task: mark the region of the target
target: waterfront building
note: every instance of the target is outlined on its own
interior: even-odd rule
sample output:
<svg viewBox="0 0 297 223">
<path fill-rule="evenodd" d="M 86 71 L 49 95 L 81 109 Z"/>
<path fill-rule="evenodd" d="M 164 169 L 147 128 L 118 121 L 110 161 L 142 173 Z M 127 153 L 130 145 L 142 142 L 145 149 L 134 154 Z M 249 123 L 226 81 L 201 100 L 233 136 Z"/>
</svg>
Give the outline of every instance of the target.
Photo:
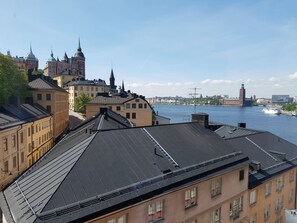
<svg viewBox="0 0 297 223">
<path fill-rule="evenodd" d="M 37 75 L 29 75 L 29 81 L 28 85 L 32 94 L 33 101 L 39 104 L 52 114 L 53 114 L 53 121 L 54 125 L 53 132 L 53 136 L 56 141 L 59 137 L 66 132 L 69 126 L 69 115 L 68 92 L 57 85 L 56 81 L 52 80 L 50 77 L 40 74 Z"/>
<path fill-rule="evenodd" d="M 80 94 L 84 93 L 90 97 L 91 99 L 95 98 L 98 94 L 99 93 L 104 93 L 108 94 L 110 89 L 108 85 L 106 85 L 105 81 L 100 79 L 96 80 L 86 80 L 82 78 L 81 78 L 77 80 L 73 80 L 67 83 L 67 86 L 64 88 L 68 91 L 69 95 L 69 107 L 71 110 L 75 110 L 74 109 L 75 98 L 79 96 Z"/>
<path fill-rule="evenodd" d="M 291 103 L 293 102 L 293 98 L 289 98 L 291 97 L 288 95 L 272 95 L 272 103 L 275 104 L 284 104 Z"/>
<path fill-rule="evenodd" d="M 150 104 L 146 101 L 145 97 L 130 93 L 126 94 L 121 89 L 122 93 L 121 95 L 107 96 L 109 95 L 98 96 L 86 104 L 86 117 L 89 118 L 95 115 L 99 112 L 101 108 L 108 108 L 126 118 L 132 122 L 136 126 L 148 126 L 153 124 L 153 109 Z"/>
<path fill-rule="evenodd" d="M 1 143 L 0 152 L 0 165 L 1 169 L 0 178 L 0 189 L 2 189 L 25 170 L 45 154 L 53 145 L 53 137 L 52 133 L 53 127 L 53 120 L 52 115 L 39 105 L 37 104 L 32 105 L 28 104 L 24 104 L 19 106 L 13 105 L 1 105 L 0 110 L 0 139 Z"/>
<path fill-rule="evenodd" d="M 4 221 L 11 222 L 88 222 L 109 223 L 113 222 L 136 223 L 144 223 L 161 221 L 165 223 L 182 222 L 237 222 L 246 221 L 248 214 L 248 176 L 249 162 L 248 157 L 210 130 L 205 128 L 198 123 L 187 123 L 144 127 L 124 128 L 130 122 L 116 123 L 115 119 L 123 117 L 113 114 L 107 116 L 97 115 L 76 128 L 67 135 L 49 152 L 37 163 L 8 187 L 0 193 L 0 205 L 4 215 Z"/>
<path fill-rule="evenodd" d="M 50 57 L 46 63 L 46 65 L 44 69 L 44 73 L 46 76 L 50 76 L 52 78 L 63 75 L 70 75 L 74 78 L 78 78 L 82 77 L 85 78 L 85 57 L 82 51 L 80 43 L 80 39 L 78 43 L 78 48 L 74 56 L 70 58 L 68 58 L 68 56 L 66 52 L 65 52 L 63 60 L 60 61 L 59 58 L 55 58 L 53 52 L 51 51 Z"/>
<path fill-rule="evenodd" d="M 220 100 L 221 104 L 227 106 L 241 106 L 239 107 L 251 106 L 252 104 L 252 98 L 246 98 L 246 91 L 244 87 L 244 84 L 242 84 L 240 89 L 239 92 L 239 98 L 237 99 L 227 99 L 225 98 Z"/>
</svg>

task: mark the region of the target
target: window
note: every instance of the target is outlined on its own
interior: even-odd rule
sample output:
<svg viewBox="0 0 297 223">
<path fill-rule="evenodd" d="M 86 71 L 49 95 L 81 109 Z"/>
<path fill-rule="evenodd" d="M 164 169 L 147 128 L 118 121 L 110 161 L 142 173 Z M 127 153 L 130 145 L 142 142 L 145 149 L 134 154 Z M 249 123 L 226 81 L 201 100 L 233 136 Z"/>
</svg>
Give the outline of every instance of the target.
<svg viewBox="0 0 297 223">
<path fill-rule="evenodd" d="M 121 106 L 120 108 L 120 106 L 116 106 L 116 110 L 119 111 L 120 111 Z"/>
<path fill-rule="evenodd" d="M 31 133 L 33 136 L 34 132 L 34 126 L 31 126 Z"/>
<path fill-rule="evenodd" d="M 256 223 L 256 215 L 254 215 L 250 217 L 249 222 L 250 223 Z"/>
<path fill-rule="evenodd" d="M 211 197 L 214 197 L 221 194 L 221 189 L 222 179 L 220 178 L 216 179 L 215 179 L 211 181 Z"/>
<path fill-rule="evenodd" d="M 24 152 L 21 152 L 21 163 L 25 162 L 24 161 Z"/>
<path fill-rule="evenodd" d="M 121 216 L 119 219 L 118 217 L 117 223 L 126 223 L 126 215 Z"/>
<path fill-rule="evenodd" d="M 81 85 L 80 90 L 83 91 L 83 86 L 82 87 Z"/>
<path fill-rule="evenodd" d="M 234 220 L 238 218 L 239 218 L 240 214 L 243 210 L 243 198 L 242 196 L 236 199 L 231 203 L 230 204 L 230 208 L 229 213 L 230 217 Z"/>
<path fill-rule="evenodd" d="M 290 188 L 289 193 L 288 200 L 290 204 L 293 200 L 294 192 L 292 188 L 291 190 Z"/>
<path fill-rule="evenodd" d="M 289 177 L 289 182 L 293 182 L 294 180 L 294 170 L 292 170 L 291 172 L 290 170 Z"/>
<path fill-rule="evenodd" d="M 31 135 L 30 126 L 28 129 L 28 137 Z"/>
<path fill-rule="evenodd" d="M 47 101 L 51 100 L 51 94 L 46 94 L 46 99 Z"/>
<path fill-rule="evenodd" d="M 256 199 L 257 195 L 256 190 L 252 191 L 250 193 L 250 204 L 252 204 L 256 203 L 257 199 L 257 197 Z"/>
<path fill-rule="evenodd" d="M 74 90 L 77 90 L 77 86 L 76 87 L 75 85 Z"/>
<path fill-rule="evenodd" d="M 144 108 L 146 109 L 147 108 L 147 104 L 144 104 Z"/>
<path fill-rule="evenodd" d="M 77 93 L 74 93 L 74 96 L 77 97 Z"/>
<path fill-rule="evenodd" d="M 24 139 L 23 132 L 21 132 L 20 135 L 20 139 L 21 145 L 24 141 Z"/>
<path fill-rule="evenodd" d="M 51 107 L 52 106 L 48 105 L 47 104 L 46 109 L 48 112 L 51 112 Z"/>
<path fill-rule="evenodd" d="M 130 113 L 126 113 L 126 118 L 129 119 L 130 119 Z"/>
<path fill-rule="evenodd" d="M 244 179 L 244 170 L 240 170 L 239 173 L 239 181 L 245 180 Z"/>
<path fill-rule="evenodd" d="M 116 219 L 110 219 L 112 220 L 108 220 L 107 223 L 116 223 Z"/>
<path fill-rule="evenodd" d="M 164 218 L 163 201 L 163 200 L 159 201 L 158 201 L 149 205 L 148 208 L 148 221 L 149 223 L 157 221 Z"/>
<path fill-rule="evenodd" d="M 265 184 L 265 196 L 269 196 L 271 193 L 271 183 L 269 182 Z"/>
<path fill-rule="evenodd" d="M 278 198 L 275 203 L 275 209 L 276 213 L 280 213 L 282 211 L 283 207 L 283 199 L 282 198 Z"/>
<path fill-rule="evenodd" d="M 281 176 L 277 178 L 276 181 L 276 191 L 279 192 L 281 191 L 284 185 L 284 180 L 283 176 Z"/>
<path fill-rule="evenodd" d="M 126 109 L 130 109 L 130 103 L 126 103 Z"/>
<path fill-rule="evenodd" d="M 132 103 L 132 108 L 135 109 L 136 109 L 136 103 Z"/>
<path fill-rule="evenodd" d="M 4 173 L 8 173 L 9 170 L 8 165 L 8 161 L 5 161 L 4 164 Z"/>
<path fill-rule="evenodd" d="M 95 88 L 91 87 L 91 91 L 95 90 L 93 89 Z"/>
<path fill-rule="evenodd" d="M 269 205 L 265 207 L 264 210 L 264 220 L 266 221 L 270 216 L 270 205 Z"/>
<path fill-rule="evenodd" d="M 217 209 L 216 209 L 212 212 L 211 223 L 220 223 L 220 217 L 221 209 L 219 208 Z"/>
<path fill-rule="evenodd" d="M 142 109 L 143 108 L 143 104 L 141 103 L 139 103 L 138 106 L 139 109 Z"/>
<path fill-rule="evenodd" d="M 185 208 L 188 208 L 196 205 L 197 204 L 197 200 L 196 196 L 197 192 L 196 188 L 192 188 L 192 189 L 185 191 Z"/>
<path fill-rule="evenodd" d="M 89 86 L 87 86 L 87 91 L 89 91 Z"/>
<path fill-rule="evenodd" d="M 132 119 L 136 119 L 136 113 L 132 113 Z"/>
<path fill-rule="evenodd" d="M 37 100 L 42 100 L 42 94 L 37 94 Z"/>
<path fill-rule="evenodd" d="M 12 135 L 12 147 L 15 147 L 16 145 L 16 135 Z"/>
<path fill-rule="evenodd" d="M 6 137 L 4 137 L 3 140 L 3 150 L 6 151 L 8 150 L 8 142 Z"/>
<path fill-rule="evenodd" d="M 13 168 L 16 168 L 17 164 L 17 160 L 15 155 L 13 158 Z"/>
</svg>

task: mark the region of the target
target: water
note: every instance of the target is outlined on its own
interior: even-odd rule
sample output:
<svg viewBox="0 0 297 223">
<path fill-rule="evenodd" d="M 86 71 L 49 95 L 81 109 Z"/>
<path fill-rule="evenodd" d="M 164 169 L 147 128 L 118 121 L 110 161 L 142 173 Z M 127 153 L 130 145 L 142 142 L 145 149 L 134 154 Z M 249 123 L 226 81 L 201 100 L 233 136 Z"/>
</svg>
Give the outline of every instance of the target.
<svg viewBox="0 0 297 223">
<path fill-rule="evenodd" d="M 262 112 L 263 107 L 259 106 L 247 107 L 242 108 L 240 107 L 212 106 L 196 106 L 196 112 L 203 112 L 209 114 L 209 120 L 211 121 L 238 126 L 236 125 L 240 122 L 245 122 L 247 128 L 265 131 L 268 131 L 274 134 L 283 138 L 292 143 L 297 144 L 297 117 L 290 116 L 284 115 L 269 115 Z M 194 114 L 195 107 L 190 105 L 176 105 L 154 104 L 153 106 L 155 111 L 160 115 L 171 119 L 169 123 L 176 123 L 187 122 L 191 121 L 191 114 Z"/>
</svg>

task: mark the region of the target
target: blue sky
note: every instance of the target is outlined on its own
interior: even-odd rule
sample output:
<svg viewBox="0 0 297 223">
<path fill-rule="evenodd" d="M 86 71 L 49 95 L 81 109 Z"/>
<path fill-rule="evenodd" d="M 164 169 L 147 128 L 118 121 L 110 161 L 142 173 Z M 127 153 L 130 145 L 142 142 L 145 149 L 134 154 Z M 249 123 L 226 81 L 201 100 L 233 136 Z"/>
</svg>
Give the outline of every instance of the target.
<svg viewBox="0 0 297 223">
<path fill-rule="evenodd" d="M 184 96 L 188 98 L 194 87 L 201 88 L 197 91 L 203 95 L 225 94 L 237 98 L 241 83 L 244 83 L 247 90 L 247 96 L 269 97 L 273 94 L 287 94 L 297 97 L 297 1 L 293 0 L 248 1 L 226 1 L 154 0 L 144 1 L 140 0 L 94 1 L 53 0 L 49 1 L 31 0 L 0 0 L 0 52 L 5 53 L 8 49 L 13 56 L 27 56 L 31 42 L 35 56 L 39 59 L 40 69 L 44 67 L 52 49 L 55 57 L 63 58 L 65 50 L 70 57 L 76 52 L 79 36 L 81 40 L 81 46 L 86 58 L 86 75 L 88 79 L 101 78 L 109 82 L 110 70 L 113 66 L 117 86 L 124 80 L 125 88 L 147 97 L 160 96 Z"/>
</svg>

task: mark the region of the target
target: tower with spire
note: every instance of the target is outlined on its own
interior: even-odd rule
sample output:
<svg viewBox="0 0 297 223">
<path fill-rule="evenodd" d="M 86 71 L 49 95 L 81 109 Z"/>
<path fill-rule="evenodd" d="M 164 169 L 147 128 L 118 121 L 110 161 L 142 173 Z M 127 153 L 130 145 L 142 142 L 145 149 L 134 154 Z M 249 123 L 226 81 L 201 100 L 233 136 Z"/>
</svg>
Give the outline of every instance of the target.
<svg viewBox="0 0 297 223">
<path fill-rule="evenodd" d="M 73 57 L 69 58 L 66 52 L 64 54 L 63 60 L 56 59 L 53 57 L 52 52 L 50 57 L 46 64 L 46 66 L 44 70 L 44 74 L 53 78 L 59 76 L 67 75 L 68 79 L 79 78 L 85 78 L 85 57 L 83 52 L 82 51 L 81 47 L 80 38 L 78 40 L 78 47 L 76 52 Z"/>
<path fill-rule="evenodd" d="M 38 60 L 35 56 L 32 50 L 32 47 L 30 43 L 30 50 L 28 54 L 25 58 L 23 57 L 17 57 L 19 56 L 13 57 L 13 59 L 21 70 L 26 71 L 26 72 L 30 70 L 37 70 L 38 68 L 39 61 Z M 10 52 L 9 53 L 10 55 Z"/>
<path fill-rule="evenodd" d="M 109 80 L 110 84 L 110 90 L 112 93 L 116 93 L 117 92 L 116 88 L 117 86 L 115 84 L 115 79 L 113 71 L 113 69 L 111 69 L 111 72 Z"/>
</svg>

